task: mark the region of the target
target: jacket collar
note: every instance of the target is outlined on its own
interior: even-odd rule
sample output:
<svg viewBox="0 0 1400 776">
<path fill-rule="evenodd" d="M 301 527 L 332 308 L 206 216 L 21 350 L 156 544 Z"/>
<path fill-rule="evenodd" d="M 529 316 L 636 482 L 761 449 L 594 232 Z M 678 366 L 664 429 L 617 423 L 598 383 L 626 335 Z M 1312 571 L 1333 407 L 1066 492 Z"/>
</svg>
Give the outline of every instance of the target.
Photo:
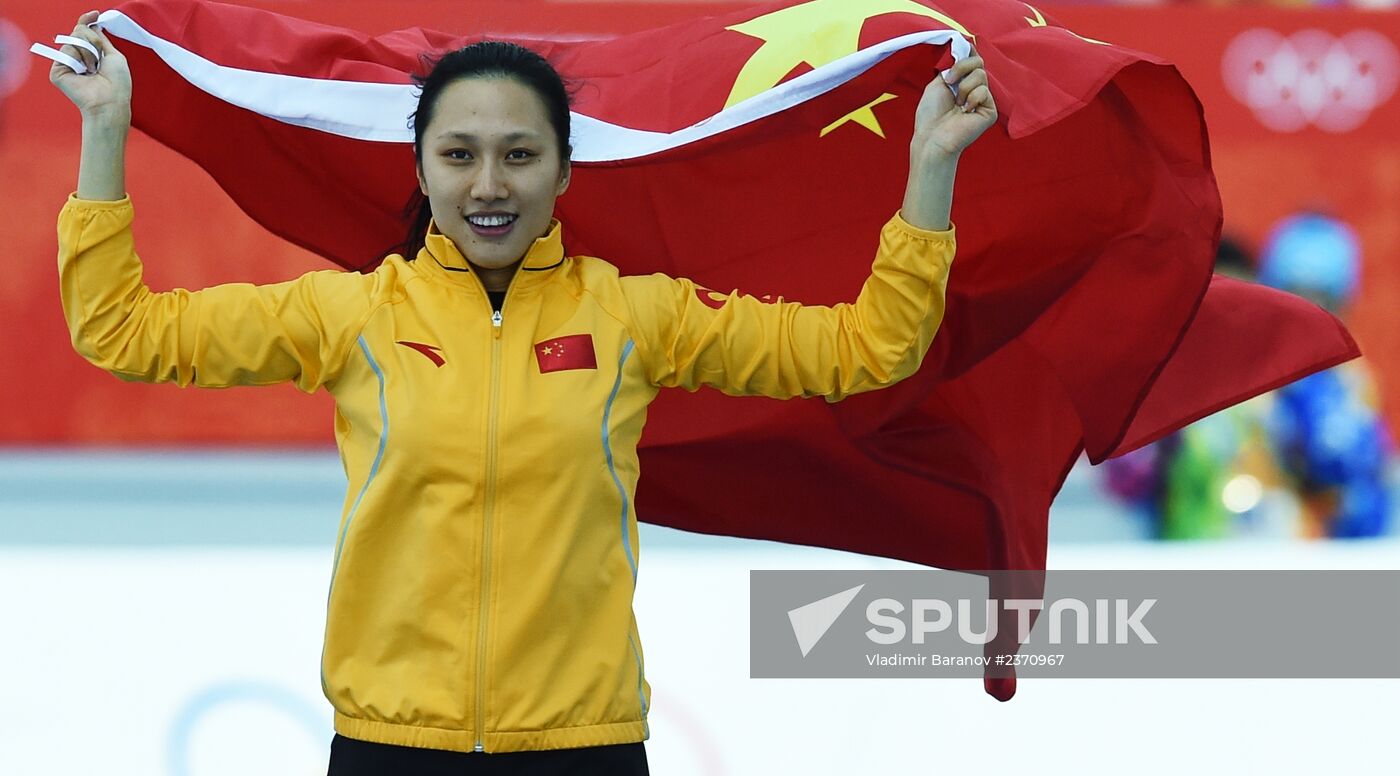
<svg viewBox="0 0 1400 776">
<path fill-rule="evenodd" d="M 430 222 L 423 249 L 417 259 L 431 266 L 432 273 L 461 284 L 480 287 L 480 283 L 467 260 L 453 241 L 439 231 L 434 222 Z M 552 219 L 548 231 L 533 242 L 527 251 L 512 282 L 512 286 L 525 286 L 544 280 L 552 270 L 560 266 L 565 257 L 562 241 L 562 228 L 558 219 Z"/>
</svg>

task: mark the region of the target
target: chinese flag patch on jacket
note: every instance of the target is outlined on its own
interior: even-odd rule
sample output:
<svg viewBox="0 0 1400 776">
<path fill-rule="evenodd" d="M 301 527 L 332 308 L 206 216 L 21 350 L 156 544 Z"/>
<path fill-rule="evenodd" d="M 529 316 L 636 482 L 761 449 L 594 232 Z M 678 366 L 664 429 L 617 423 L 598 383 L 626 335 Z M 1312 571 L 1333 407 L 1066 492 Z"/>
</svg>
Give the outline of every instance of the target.
<svg viewBox="0 0 1400 776">
<path fill-rule="evenodd" d="M 587 334 L 577 334 L 549 339 L 535 344 L 534 348 L 540 373 L 577 369 L 596 369 L 597 365 L 591 335 Z"/>
</svg>

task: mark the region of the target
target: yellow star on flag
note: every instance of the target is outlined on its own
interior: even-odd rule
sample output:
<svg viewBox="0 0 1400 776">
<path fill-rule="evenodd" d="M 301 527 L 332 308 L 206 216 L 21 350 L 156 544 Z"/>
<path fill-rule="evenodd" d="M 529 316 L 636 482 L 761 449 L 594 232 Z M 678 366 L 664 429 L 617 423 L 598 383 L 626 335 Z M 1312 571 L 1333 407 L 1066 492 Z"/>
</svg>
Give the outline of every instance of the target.
<svg viewBox="0 0 1400 776">
<path fill-rule="evenodd" d="M 1048 25 L 1042 14 L 1035 7 L 1023 2 L 1023 4 L 1034 13 L 1035 18 L 1023 17 L 1028 23 L 1030 27 L 1035 28 L 1047 27 Z M 1092 39 L 1085 37 L 1065 28 L 1059 28 L 1079 39 L 1089 43 L 1106 46 L 1111 44 L 1098 40 Z"/>
<path fill-rule="evenodd" d="M 895 99 L 896 95 L 885 93 L 879 97 L 854 111 L 842 117 L 821 130 L 819 137 L 823 137 L 835 129 L 849 122 L 855 122 L 882 138 L 886 137 L 873 111 L 873 107 L 889 100 Z"/>
<path fill-rule="evenodd" d="M 875 16 L 893 13 L 909 13 L 933 19 L 969 38 L 975 37 L 952 18 L 912 0 L 813 0 L 778 10 L 727 28 L 761 40 L 763 44 L 743 66 L 725 104 L 727 108 L 774 87 L 798 65 L 804 63 L 815 69 L 858 51 L 860 34 L 866 20 Z"/>
</svg>

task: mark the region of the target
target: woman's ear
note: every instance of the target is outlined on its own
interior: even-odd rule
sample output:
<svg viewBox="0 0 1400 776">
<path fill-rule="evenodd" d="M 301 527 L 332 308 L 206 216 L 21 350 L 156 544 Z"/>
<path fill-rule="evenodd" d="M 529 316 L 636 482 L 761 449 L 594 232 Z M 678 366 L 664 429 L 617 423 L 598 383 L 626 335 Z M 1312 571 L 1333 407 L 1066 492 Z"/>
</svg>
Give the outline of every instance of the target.
<svg viewBox="0 0 1400 776">
<path fill-rule="evenodd" d="M 556 196 L 562 196 L 567 189 L 571 179 L 571 165 L 567 156 L 562 162 L 559 182 L 557 187 Z M 570 157 L 572 149 L 568 148 Z"/>
<path fill-rule="evenodd" d="M 428 189 L 424 175 L 421 161 L 415 163 L 416 174 L 420 189 L 420 191 L 424 197 L 428 197 Z"/>
</svg>

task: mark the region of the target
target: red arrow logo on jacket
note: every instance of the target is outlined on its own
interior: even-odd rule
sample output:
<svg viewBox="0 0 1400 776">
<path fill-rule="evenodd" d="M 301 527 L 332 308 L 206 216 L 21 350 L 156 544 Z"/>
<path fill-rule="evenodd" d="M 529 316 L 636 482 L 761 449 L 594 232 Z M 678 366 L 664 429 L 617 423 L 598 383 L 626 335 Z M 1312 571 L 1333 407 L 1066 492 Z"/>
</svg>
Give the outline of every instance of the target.
<svg viewBox="0 0 1400 776">
<path fill-rule="evenodd" d="M 396 344 L 404 345 L 411 348 L 427 357 L 439 368 L 445 363 L 445 359 L 437 352 L 441 350 L 439 347 L 410 341 L 397 341 Z"/>
</svg>

